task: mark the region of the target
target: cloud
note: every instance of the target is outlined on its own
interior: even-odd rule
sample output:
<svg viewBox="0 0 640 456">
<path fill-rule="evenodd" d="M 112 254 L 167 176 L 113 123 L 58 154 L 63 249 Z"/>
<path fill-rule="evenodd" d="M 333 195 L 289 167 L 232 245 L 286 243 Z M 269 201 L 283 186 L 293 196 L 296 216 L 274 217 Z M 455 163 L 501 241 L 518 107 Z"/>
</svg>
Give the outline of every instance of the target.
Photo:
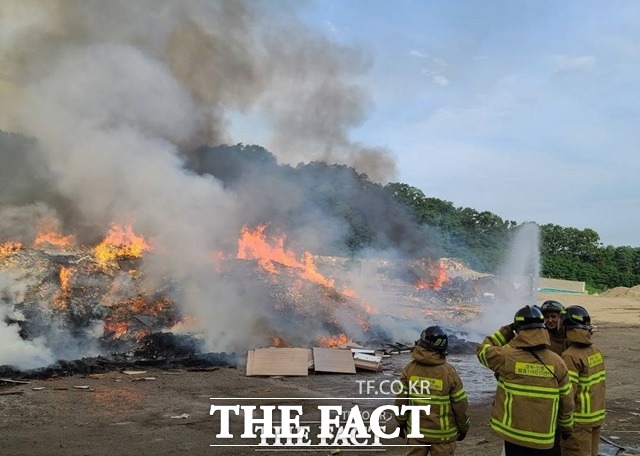
<svg viewBox="0 0 640 456">
<path fill-rule="evenodd" d="M 429 58 L 429 61 L 427 65 L 421 69 L 421 73 L 425 75 L 430 76 L 433 83 L 441 87 L 447 86 L 450 82 L 448 78 L 444 76 L 444 74 L 448 66 L 444 60 L 435 58 Z M 417 52 L 416 50 L 411 52 Z M 427 58 L 426 54 L 424 57 Z"/>
<path fill-rule="evenodd" d="M 572 71 L 588 70 L 594 67 L 596 63 L 596 58 L 593 56 L 587 56 L 573 57 L 562 55 L 556 55 L 555 59 L 557 63 L 559 72 Z"/>
<path fill-rule="evenodd" d="M 432 80 L 434 84 L 444 87 L 449 85 L 449 80 L 445 77 L 441 75 L 435 75 Z"/>
<path fill-rule="evenodd" d="M 411 56 L 419 58 L 428 58 L 428 55 L 422 53 L 416 50 L 411 50 L 409 53 Z"/>
</svg>

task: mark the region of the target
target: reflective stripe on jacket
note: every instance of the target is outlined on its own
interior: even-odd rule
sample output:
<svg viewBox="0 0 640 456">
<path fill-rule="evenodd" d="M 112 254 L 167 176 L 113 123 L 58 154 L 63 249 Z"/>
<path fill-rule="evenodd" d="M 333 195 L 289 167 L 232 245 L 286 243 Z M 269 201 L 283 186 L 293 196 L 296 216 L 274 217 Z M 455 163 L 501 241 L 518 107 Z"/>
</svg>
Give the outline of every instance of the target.
<svg viewBox="0 0 640 456">
<path fill-rule="evenodd" d="M 577 425 L 588 427 L 596 427 L 601 425 L 605 417 L 605 398 L 606 390 L 604 358 L 600 350 L 591 343 L 588 330 L 567 328 L 567 336 L 570 346 L 563 352 L 563 359 L 567 365 L 571 381 L 573 385 L 573 396 L 575 404 L 574 420 Z"/>
<path fill-rule="evenodd" d="M 573 422 L 572 412 L 574 407 L 571 395 L 571 384 L 566 365 L 558 355 L 549 350 L 549 336 L 547 330 L 542 328 L 528 329 L 520 332 L 511 340 L 513 333 L 509 327 L 504 327 L 485 339 L 477 348 L 478 360 L 497 374 L 498 382 L 492 415 L 490 422 L 491 427 L 501 438 L 515 444 L 531 448 L 548 449 L 553 447 L 557 427 L 562 431 L 572 430 Z"/>
<path fill-rule="evenodd" d="M 416 346 L 413 352 L 413 360 L 404 369 L 400 379 L 403 385 L 403 389 L 397 396 L 396 405 L 430 405 L 430 414 L 421 413 L 419 421 L 420 432 L 424 437 L 420 440 L 429 443 L 446 443 L 455 441 L 459 433 L 467 433 L 470 423 L 467 413 L 468 404 L 467 395 L 461 380 L 455 369 L 445 361 L 445 357 L 435 352 L 426 349 L 420 346 Z M 410 419 L 410 414 L 398 416 L 398 422 L 406 422 L 411 430 L 413 424 Z"/>
</svg>

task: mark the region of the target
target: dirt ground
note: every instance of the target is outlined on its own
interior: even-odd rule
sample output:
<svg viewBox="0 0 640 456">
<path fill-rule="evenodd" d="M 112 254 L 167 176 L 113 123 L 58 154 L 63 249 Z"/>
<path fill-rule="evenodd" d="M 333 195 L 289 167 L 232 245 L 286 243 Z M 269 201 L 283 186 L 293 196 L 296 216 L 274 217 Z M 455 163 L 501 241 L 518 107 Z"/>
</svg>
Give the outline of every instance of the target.
<svg viewBox="0 0 640 456">
<path fill-rule="evenodd" d="M 249 447 L 210 447 L 211 444 L 246 445 L 246 440 L 235 439 L 226 441 L 214 438 L 220 424 L 208 413 L 214 397 L 313 398 L 328 397 L 359 397 L 339 403 L 346 408 L 355 403 L 366 409 L 373 402 L 360 398 L 357 380 L 393 380 L 409 358 L 405 355 L 385 359 L 385 370 L 379 374 L 333 375 L 316 375 L 294 378 L 247 378 L 243 369 L 222 368 L 209 372 L 173 372 L 149 370 L 144 375 L 132 376 L 117 372 L 82 378 L 78 376 L 44 381 L 32 381 L 30 385 L 0 386 L 0 392 L 23 391 L 23 395 L 0 395 L 0 455 L 103 455 L 126 454 L 148 455 L 193 454 L 240 455 L 273 452 Z M 607 374 L 607 414 L 603 434 L 621 445 L 640 446 L 640 383 L 637 379 L 640 361 L 640 301 L 604 297 L 545 295 L 544 299 L 552 297 L 568 304 L 583 304 L 590 312 L 597 329 L 593 339 L 605 354 Z M 457 366 L 470 394 L 472 427 L 465 441 L 459 443 L 456 454 L 470 456 L 500 455 L 501 443 L 489 430 L 488 421 L 494 384 L 489 373 L 469 357 L 451 356 L 451 362 Z M 251 404 L 304 404 L 304 420 L 318 418 L 312 414 L 317 401 L 253 400 Z M 380 452 L 392 455 L 404 454 L 404 449 L 384 447 Z M 230 430 L 238 436 L 242 431 L 242 421 L 234 420 Z M 324 449 L 303 453 L 327 455 L 333 450 Z M 156 377 L 148 381 L 133 381 L 137 377 Z M 301 448 L 289 448 L 289 453 L 302 453 Z M 354 454 L 371 454 L 373 449 Z M 171 418 L 187 413 L 186 418 Z M 86 390 L 75 386 L 90 386 Z M 340 452 L 350 451 L 345 446 Z"/>
</svg>

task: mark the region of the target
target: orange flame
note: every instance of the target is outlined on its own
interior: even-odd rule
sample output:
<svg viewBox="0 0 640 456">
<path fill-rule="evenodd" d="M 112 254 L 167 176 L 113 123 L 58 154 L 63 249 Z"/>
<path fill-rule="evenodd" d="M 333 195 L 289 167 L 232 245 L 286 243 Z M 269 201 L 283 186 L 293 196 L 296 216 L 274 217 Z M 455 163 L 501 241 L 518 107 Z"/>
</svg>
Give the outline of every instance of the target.
<svg viewBox="0 0 640 456">
<path fill-rule="evenodd" d="M 64 236 L 59 233 L 55 231 L 47 231 L 38 234 L 34 242 L 35 247 L 41 246 L 45 244 L 62 248 L 66 248 L 75 244 L 75 237 L 72 235 Z"/>
<path fill-rule="evenodd" d="M 334 348 L 351 342 L 349 338 L 343 333 L 336 336 L 322 336 L 318 337 L 317 341 L 318 345 L 329 348 Z"/>
<path fill-rule="evenodd" d="M 238 242 L 238 259 L 250 259 L 257 260 L 261 267 L 267 272 L 271 274 L 277 273 L 274 262 L 296 270 L 297 274 L 301 277 L 316 283 L 329 287 L 334 287 L 334 281 L 326 278 L 318 271 L 310 252 L 304 252 L 303 262 L 297 260 L 293 251 L 284 249 L 285 236 L 274 237 L 271 243 L 265 238 L 266 225 L 260 225 L 253 231 L 246 226 L 241 229 L 241 236 Z"/>
<path fill-rule="evenodd" d="M 105 334 L 109 333 L 113 333 L 112 338 L 114 339 L 118 339 L 125 335 L 129 328 L 130 324 L 126 322 L 122 321 L 114 321 L 106 320 L 104 323 L 104 332 Z"/>
<path fill-rule="evenodd" d="M 150 303 L 142 296 L 137 296 L 130 301 L 127 306 L 129 310 L 129 312 L 135 315 L 145 314 L 148 315 L 158 315 L 166 308 L 172 305 L 170 299 L 166 297 L 163 297 Z"/>
<path fill-rule="evenodd" d="M 6 257 L 17 252 L 22 249 L 22 244 L 17 242 L 7 242 L 3 243 L 0 243 L 0 257 Z"/>
<path fill-rule="evenodd" d="M 119 258 L 140 258 L 145 251 L 151 250 L 151 246 L 146 242 L 144 238 L 134 234 L 131 224 L 125 228 L 113 223 L 104 241 L 97 246 L 94 251 L 94 255 L 99 264 L 104 267 L 109 263 Z"/>
<path fill-rule="evenodd" d="M 432 289 L 437 291 L 441 289 L 444 284 L 449 280 L 447 276 L 446 269 L 445 265 L 441 262 L 438 262 L 437 265 L 429 260 L 429 270 L 433 279 L 428 282 L 421 278 L 414 285 L 416 289 Z"/>
<path fill-rule="evenodd" d="M 72 276 L 75 271 L 73 268 L 69 268 L 62 266 L 59 273 L 60 286 L 60 290 L 58 294 L 54 300 L 53 308 L 57 310 L 64 310 L 67 306 L 67 301 L 71 294 L 71 288 L 70 281 Z"/>
</svg>

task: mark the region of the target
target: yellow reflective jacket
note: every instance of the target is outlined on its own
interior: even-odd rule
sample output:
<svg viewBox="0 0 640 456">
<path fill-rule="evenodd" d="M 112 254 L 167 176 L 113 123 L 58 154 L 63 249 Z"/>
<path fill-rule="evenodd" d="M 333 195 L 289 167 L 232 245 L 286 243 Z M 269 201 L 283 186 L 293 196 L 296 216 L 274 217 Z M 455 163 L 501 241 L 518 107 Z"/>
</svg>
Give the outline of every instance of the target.
<svg viewBox="0 0 640 456">
<path fill-rule="evenodd" d="M 605 417 L 605 395 L 606 391 L 604 358 L 601 351 L 591 343 L 589 331 L 583 329 L 567 328 L 567 338 L 570 346 L 564 351 L 562 356 L 569 370 L 569 374 L 573 387 L 573 394 L 575 405 L 574 418 L 576 425 L 586 427 L 596 427 L 601 425 Z"/>
<path fill-rule="evenodd" d="M 547 330 L 542 328 L 529 329 L 521 331 L 508 343 L 508 339 L 513 334 L 507 326 L 485 339 L 478 347 L 477 354 L 479 361 L 497 374 L 498 384 L 490 423 L 492 430 L 505 440 L 518 445 L 539 449 L 549 449 L 553 447 L 557 427 L 562 432 L 572 430 L 574 405 L 571 394 L 571 383 L 566 365 L 559 356 L 548 349 L 550 341 Z"/>
<path fill-rule="evenodd" d="M 413 360 L 404 369 L 400 378 L 403 388 L 396 398 L 396 405 L 400 407 L 404 405 L 430 405 L 430 414 L 420 413 L 420 432 L 424 437 L 420 440 L 429 443 L 445 443 L 455 441 L 458 434 L 468 432 L 470 422 L 467 412 L 468 404 L 467 395 L 457 371 L 446 361 L 444 356 L 420 346 L 416 346 L 413 352 Z M 397 416 L 399 423 L 407 423 L 410 431 L 414 425 L 410 419 L 410 414 Z"/>
</svg>

